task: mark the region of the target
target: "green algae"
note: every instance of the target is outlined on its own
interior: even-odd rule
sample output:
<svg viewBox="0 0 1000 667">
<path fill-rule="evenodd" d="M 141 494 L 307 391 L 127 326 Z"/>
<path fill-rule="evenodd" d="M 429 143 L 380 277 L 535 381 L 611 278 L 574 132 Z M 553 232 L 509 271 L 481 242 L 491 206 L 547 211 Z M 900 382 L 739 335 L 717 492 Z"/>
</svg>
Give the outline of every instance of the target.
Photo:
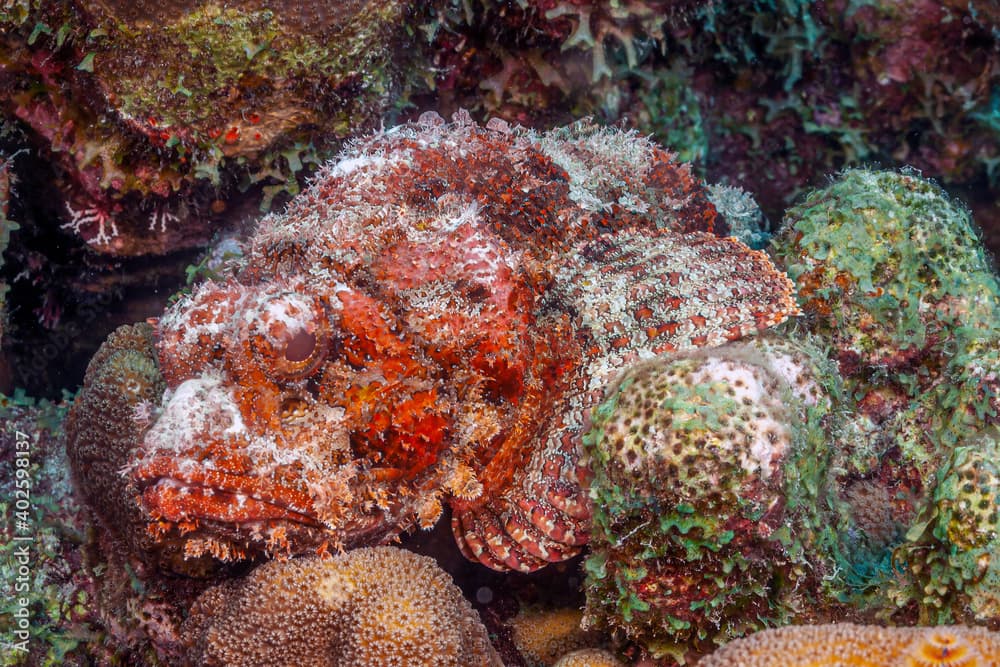
<svg viewBox="0 0 1000 667">
<path fill-rule="evenodd" d="M 208 4 L 157 31 L 146 28 L 121 30 L 98 57 L 98 66 L 114 72 L 113 91 L 120 98 L 123 112 L 139 117 L 155 116 L 168 125 L 190 126 L 205 123 L 233 122 L 234 118 L 219 118 L 220 105 L 228 111 L 227 101 L 234 88 L 243 93 L 247 102 L 246 114 L 268 110 L 253 108 L 252 99 L 287 88 L 289 102 L 297 97 L 296 77 L 305 83 L 322 80 L 334 85 L 353 77 L 352 85 L 362 96 L 377 99 L 387 95 L 391 89 L 390 52 L 385 46 L 385 36 L 392 21 L 399 18 L 402 3 L 368 3 L 367 8 L 336 29 L 315 35 L 286 28 L 280 15 L 268 9 L 243 10 Z M 160 78 L 151 86 L 148 71 L 142 64 L 155 66 Z M 123 59 L 126 53 L 136 54 L 130 60 Z"/>
<path fill-rule="evenodd" d="M 857 169 L 845 171 L 832 185 L 814 192 L 787 212 L 783 228 L 772 244 L 771 253 L 796 283 L 799 302 L 809 318 L 811 331 L 828 340 L 842 363 L 852 366 L 846 378 L 858 399 L 879 387 L 890 386 L 910 400 L 925 392 L 934 378 L 960 362 L 956 360 L 974 341 L 996 339 L 1000 333 L 997 317 L 1000 289 L 967 209 L 950 199 L 939 187 L 911 171 L 875 171 Z"/>
<path fill-rule="evenodd" d="M 64 450 L 59 445 L 62 421 L 67 409 L 66 403 L 33 400 L 19 392 L 12 396 L 0 396 L 0 450 L 11 469 L 0 484 L 0 531 L 4 537 L 0 546 L 0 589 L 3 593 L 0 610 L 0 665 L 63 665 L 79 658 L 95 634 L 87 621 L 92 619 L 92 594 L 83 578 L 68 570 L 67 557 L 73 558 L 86 540 L 86 513 L 74 499 Z"/>
</svg>

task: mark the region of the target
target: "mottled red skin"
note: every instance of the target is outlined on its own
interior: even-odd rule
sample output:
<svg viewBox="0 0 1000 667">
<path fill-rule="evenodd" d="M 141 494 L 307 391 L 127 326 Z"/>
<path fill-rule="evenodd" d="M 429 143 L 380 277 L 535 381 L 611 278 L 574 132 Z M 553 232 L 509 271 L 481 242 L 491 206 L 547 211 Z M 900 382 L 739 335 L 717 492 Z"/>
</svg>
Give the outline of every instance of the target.
<svg viewBox="0 0 1000 667">
<path fill-rule="evenodd" d="M 465 556 L 497 569 L 533 570 L 576 554 L 588 540 L 590 508 L 578 439 L 603 381 L 638 355 L 720 342 L 775 324 L 796 311 L 789 281 L 760 253 L 710 234 L 716 212 L 687 168 L 645 140 L 586 126 L 538 136 L 496 122 L 483 129 L 462 116 L 450 125 L 435 116 L 361 140 L 282 214 L 263 219 L 239 265 L 218 281 L 205 283 L 173 305 L 156 324 L 156 363 L 168 389 L 157 405 L 134 405 L 144 433 L 122 468 L 147 520 L 147 538 L 168 553 L 232 560 L 386 542 L 413 525 L 432 526 L 449 503 L 453 532 Z M 629 277 L 597 292 L 587 287 L 620 274 Z M 571 176 L 557 161 L 569 164 L 602 169 Z M 607 315 L 626 299 L 635 312 Z M 90 423 L 102 415 L 81 414 L 79 433 Z"/>
</svg>

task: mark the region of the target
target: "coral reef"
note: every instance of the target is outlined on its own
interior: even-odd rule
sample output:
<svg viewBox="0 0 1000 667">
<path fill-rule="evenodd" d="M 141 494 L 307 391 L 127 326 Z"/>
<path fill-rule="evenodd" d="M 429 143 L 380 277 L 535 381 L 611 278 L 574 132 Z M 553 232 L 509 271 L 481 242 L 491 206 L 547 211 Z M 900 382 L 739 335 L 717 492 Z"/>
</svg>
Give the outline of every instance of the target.
<svg viewBox="0 0 1000 667">
<path fill-rule="evenodd" d="M 501 665 L 478 616 L 453 582 L 431 559 L 392 547 L 361 548 L 329 559 L 312 558 L 266 563 L 243 579 L 230 581 L 205 592 L 194 604 L 182 629 L 189 649 L 188 664 L 220 667 L 305 665 L 355 667 L 386 667 L 400 665 L 445 667 L 450 666 Z"/>
<path fill-rule="evenodd" d="M 294 194 L 308 164 L 330 154 L 336 141 L 376 121 L 391 105 L 397 74 L 393 53 L 407 3 L 341 2 L 335 10 L 315 11 L 319 3 L 299 2 L 276 9 L 261 1 L 234 10 L 209 2 L 154 4 L 79 2 L 13 3 L 0 14 L 5 65 L 0 75 L 4 113 L 30 128 L 32 139 L 57 167 L 56 179 L 63 201 L 64 229 L 101 252 L 123 255 L 158 253 L 206 243 L 236 189 L 263 192 L 265 209 L 273 195 L 283 191 Z"/>
<path fill-rule="evenodd" d="M 437 101 L 477 109 L 521 123 L 556 124 L 589 113 L 609 121 L 625 120 L 703 166 L 711 179 L 747 187 L 759 196 L 770 215 L 778 215 L 790 201 L 825 174 L 848 165 L 877 160 L 887 164 L 912 164 L 945 182 L 976 186 L 988 181 L 995 192 L 998 143 L 996 91 L 990 79 L 997 66 L 997 29 L 988 2 L 906 0 L 902 3 L 801 2 L 715 0 L 711 2 L 524 2 L 516 4 L 448 1 L 436 3 L 423 14 L 423 30 L 431 44 L 429 57 L 439 69 L 434 81 Z"/>
<path fill-rule="evenodd" d="M 437 67 L 434 102 L 446 109 L 458 106 L 525 124 L 548 127 L 587 114 L 640 129 L 700 165 L 709 179 L 747 188 L 759 198 L 766 213 L 776 219 L 797 196 L 837 169 L 874 162 L 898 166 L 911 164 L 933 177 L 977 194 L 975 205 L 996 215 L 999 98 L 992 80 L 999 64 L 994 3 L 915 0 L 894 3 L 790 0 L 635 2 L 526 2 L 517 3 L 445 1 L 429 5 L 421 26 L 431 46 L 428 57 Z"/>
<path fill-rule="evenodd" d="M 995 326 L 1000 290 L 967 210 L 930 182 L 911 171 L 896 172 L 855 169 L 844 172 L 831 186 L 815 191 L 787 212 L 781 235 L 775 239 L 772 252 L 794 280 L 800 305 L 811 318 L 810 329 L 832 342 L 841 370 L 856 392 L 864 393 L 891 384 L 904 399 L 911 399 L 927 390 L 950 355 L 970 344 L 964 337 L 990 337 Z"/>
<path fill-rule="evenodd" d="M 712 649 L 712 645 L 770 625 L 846 619 L 933 623 L 965 623 L 997 627 L 997 506 L 996 475 L 998 286 L 967 212 L 931 183 L 911 173 L 852 170 L 791 209 L 771 249 L 793 279 L 804 316 L 792 326 L 719 347 L 661 357 L 628 369 L 593 413 L 591 431 L 583 438 L 593 471 L 594 524 L 587 570 L 587 624 L 609 628 L 619 639 L 638 643 L 652 658 L 682 660 Z"/>
<path fill-rule="evenodd" d="M 574 650 L 598 646 L 603 643 L 603 637 L 599 633 L 585 631 L 581 627 L 582 613 L 579 609 L 559 608 L 555 609 L 543 608 L 535 608 L 522 611 L 507 622 L 514 643 L 527 667 L 545 667 L 553 664 L 565 654 Z"/>
<path fill-rule="evenodd" d="M 988 82 L 997 66 L 996 35 L 975 21 L 978 3 L 950 2 L 853 3 L 843 0 L 796 2 L 718 2 L 706 8 L 698 22 L 703 28 L 671 33 L 690 55 L 681 59 L 693 74 L 688 78 L 706 120 L 709 149 L 708 173 L 712 179 L 737 183 L 754 192 L 772 215 L 779 213 L 795 196 L 838 168 L 875 161 L 898 166 L 910 164 L 947 183 L 979 187 L 988 181 L 996 188 L 995 161 L 1000 147 L 995 127 L 995 92 Z"/>
<path fill-rule="evenodd" d="M 563 656 L 557 661 L 551 667 L 624 667 L 623 663 L 616 658 L 612 653 L 601 649 L 583 649 L 571 652 Z"/>
<path fill-rule="evenodd" d="M 908 601 L 916 605 L 922 622 L 998 623 L 991 596 L 989 547 L 938 523 L 937 516 L 960 517 L 970 503 L 985 504 L 985 519 L 995 512 L 987 474 L 980 492 L 984 497 L 963 498 L 951 469 L 976 449 L 989 451 L 997 424 L 997 353 L 1000 330 L 1000 288 L 966 210 L 930 182 L 911 172 L 850 170 L 791 209 L 771 251 L 796 282 L 797 296 L 807 316 L 802 325 L 828 342 L 850 394 L 858 400 L 852 437 L 841 437 L 831 468 L 836 473 L 830 487 L 838 489 L 850 517 L 840 562 L 858 590 L 877 587 L 892 594 L 900 609 Z M 893 574 L 893 561 L 911 573 L 912 580 Z M 986 540 L 996 529 L 980 525 Z M 973 515 L 957 522 L 980 521 Z"/>
<path fill-rule="evenodd" d="M 246 3 L 11 0 L 0 11 L 0 392 L 58 394 L 76 383 L 98 341 L 123 322 L 93 358 L 59 441 L 64 405 L 0 395 L 2 662 L 6 664 L 415 664 L 670 665 L 700 657 L 726 641 L 774 624 L 843 621 L 899 625 L 964 623 L 999 630 L 1000 286 L 968 212 L 921 172 L 970 202 L 995 249 L 1000 217 L 1000 14 L 991 0 L 615 0 Z M 817 664 L 995 664 L 997 636 L 960 626 L 901 629 L 838 625 L 765 632 L 717 651 L 706 664 L 812 661 Z M 915 166 L 900 172 L 849 169 L 787 211 L 785 226 L 765 254 L 773 220 L 798 193 L 841 167 L 874 163 Z M 481 607 L 488 632 L 457 588 L 429 561 L 399 550 L 359 548 L 399 539 L 426 547 Z M 599 129 L 618 122 L 669 146 L 672 154 L 628 131 Z M 287 212 L 254 222 L 258 212 L 294 197 Z M 420 110 L 462 111 L 450 123 Z M 550 600 L 554 580 L 573 595 Z M 189 288 L 163 306 L 187 273 Z"/>
<path fill-rule="evenodd" d="M 938 481 L 931 499 L 906 535 L 906 540 L 896 551 L 895 556 L 900 566 L 906 568 L 912 576 L 902 588 L 898 579 L 889 596 L 900 602 L 915 598 L 921 605 L 921 622 L 930 624 L 960 622 L 1000 629 L 1000 497 L 1000 440 L 995 428 L 957 447 L 938 474 Z"/>
<path fill-rule="evenodd" d="M 645 355 L 723 342 L 778 323 L 795 310 L 789 282 L 762 253 L 710 234 L 716 213 L 686 169 L 644 138 L 582 124 L 541 135 L 495 123 L 484 129 L 460 115 L 451 125 L 432 115 L 358 141 L 282 214 L 264 218 L 233 274 L 205 283 L 173 305 L 156 325 L 156 356 L 168 390 L 139 418 L 126 416 L 129 441 L 147 419 L 140 447 L 106 465 L 129 473 L 116 490 L 80 477 L 99 513 L 114 514 L 117 494 L 138 494 L 154 540 L 167 552 L 229 560 L 379 543 L 414 525 L 432 526 L 448 501 L 455 535 L 466 556 L 497 569 L 533 570 L 576 554 L 587 539 L 590 510 L 577 446 L 584 415 L 614 371 Z M 88 447 L 108 419 L 89 379 L 77 418 L 69 428 L 71 447 Z"/>
<path fill-rule="evenodd" d="M 778 667 L 788 665 L 808 664 L 818 667 L 826 665 L 881 665 L 887 667 L 908 667 L 913 665 L 977 667 L 996 664 L 1000 657 L 1000 634 L 983 629 L 958 626 L 891 628 L 844 623 L 812 626 L 794 626 L 765 630 L 745 638 L 733 641 L 699 662 L 699 667 L 726 667 L 737 664 L 747 667 Z"/>
<path fill-rule="evenodd" d="M 1000 288 L 967 211 L 930 182 L 911 172 L 848 170 L 828 187 L 818 190 L 787 212 L 785 226 L 771 248 L 775 258 L 796 282 L 797 297 L 807 316 L 804 326 L 827 341 L 862 416 L 877 428 L 867 438 L 867 446 L 842 448 L 837 465 L 849 475 L 875 476 L 912 496 L 911 512 L 935 483 L 936 474 L 958 444 L 997 421 L 995 348 L 1000 337 Z"/>
<path fill-rule="evenodd" d="M 634 366 L 611 389 L 593 415 L 593 429 L 583 438 L 595 476 L 590 488 L 595 507 L 591 552 L 587 560 L 587 626 L 609 627 L 618 637 L 638 642 L 656 657 L 681 657 L 770 624 L 786 622 L 836 601 L 826 597 L 820 582 L 832 574 L 821 491 L 830 457 L 836 414 L 841 408 L 837 373 L 807 338 L 797 341 L 763 337 L 687 354 L 666 356 Z"/>
<path fill-rule="evenodd" d="M 540 117 L 557 120 L 576 104 L 586 88 L 597 85 L 607 93 L 607 83 L 620 67 L 636 68 L 658 40 L 664 39 L 664 24 L 685 18 L 696 6 L 710 4 L 699 0 L 667 0 L 608 2 L 529 0 L 512 5 L 486 0 L 465 3 L 448 0 L 429 4 L 422 28 L 432 46 L 432 58 L 439 71 L 434 82 L 439 96 L 446 101 L 471 102 L 512 121 L 527 122 Z"/>
</svg>

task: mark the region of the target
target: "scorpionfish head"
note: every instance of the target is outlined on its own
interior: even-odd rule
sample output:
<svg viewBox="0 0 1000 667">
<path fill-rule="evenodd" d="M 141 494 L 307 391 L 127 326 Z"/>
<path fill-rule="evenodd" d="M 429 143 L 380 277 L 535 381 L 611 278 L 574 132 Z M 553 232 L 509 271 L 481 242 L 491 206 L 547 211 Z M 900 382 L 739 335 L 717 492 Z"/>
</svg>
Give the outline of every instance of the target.
<svg viewBox="0 0 1000 667">
<path fill-rule="evenodd" d="M 149 411 L 150 424 L 127 472 L 136 487 L 154 539 L 183 540 L 186 555 L 232 560 L 266 553 L 278 555 L 383 542 L 414 525 L 429 527 L 436 522 L 446 496 L 473 500 L 484 492 L 476 473 L 502 444 L 503 433 L 513 422 L 535 366 L 550 363 L 536 358 L 539 350 L 552 349 L 551 340 L 531 342 L 531 287 L 515 279 L 516 268 L 499 261 L 502 271 L 488 277 L 454 280 L 454 263 L 445 286 L 428 267 L 419 267 L 420 281 L 414 282 L 397 265 L 384 267 L 390 284 L 379 281 L 379 266 L 371 267 L 365 280 L 314 279 L 305 271 L 297 278 L 255 282 L 245 278 L 207 283 L 172 306 L 157 323 L 156 342 L 159 365 L 168 387 L 159 405 Z"/>
</svg>

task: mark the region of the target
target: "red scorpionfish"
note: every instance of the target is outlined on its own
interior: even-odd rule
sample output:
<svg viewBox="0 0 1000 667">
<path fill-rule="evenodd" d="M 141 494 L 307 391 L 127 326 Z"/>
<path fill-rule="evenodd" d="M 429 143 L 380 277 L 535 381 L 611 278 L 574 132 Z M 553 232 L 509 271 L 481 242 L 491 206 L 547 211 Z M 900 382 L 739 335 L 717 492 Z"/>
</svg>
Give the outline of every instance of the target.
<svg viewBox="0 0 1000 667">
<path fill-rule="evenodd" d="M 587 543 L 591 509 L 580 442 L 589 411 L 616 373 L 636 360 L 672 351 L 719 344 L 779 323 L 797 312 L 789 280 L 761 253 L 713 232 L 717 214 L 701 184 L 671 154 L 633 133 L 581 123 L 541 134 L 494 120 L 483 127 L 459 113 L 451 123 L 427 113 L 420 120 L 360 139 L 347 148 L 284 213 L 263 218 L 230 276 L 205 283 L 172 305 L 153 327 L 147 352 L 165 389 L 131 405 L 133 445 L 116 471 L 130 503 L 138 503 L 149 541 L 180 545 L 184 557 L 229 560 L 381 543 L 415 526 L 431 527 L 449 505 L 454 537 L 466 557 L 498 570 L 530 571 L 572 557 Z M 107 491 L 86 487 L 98 457 L 87 399 L 89 382 L 67 427 L 76 474 L 90 499 Z"/>
</svg>

